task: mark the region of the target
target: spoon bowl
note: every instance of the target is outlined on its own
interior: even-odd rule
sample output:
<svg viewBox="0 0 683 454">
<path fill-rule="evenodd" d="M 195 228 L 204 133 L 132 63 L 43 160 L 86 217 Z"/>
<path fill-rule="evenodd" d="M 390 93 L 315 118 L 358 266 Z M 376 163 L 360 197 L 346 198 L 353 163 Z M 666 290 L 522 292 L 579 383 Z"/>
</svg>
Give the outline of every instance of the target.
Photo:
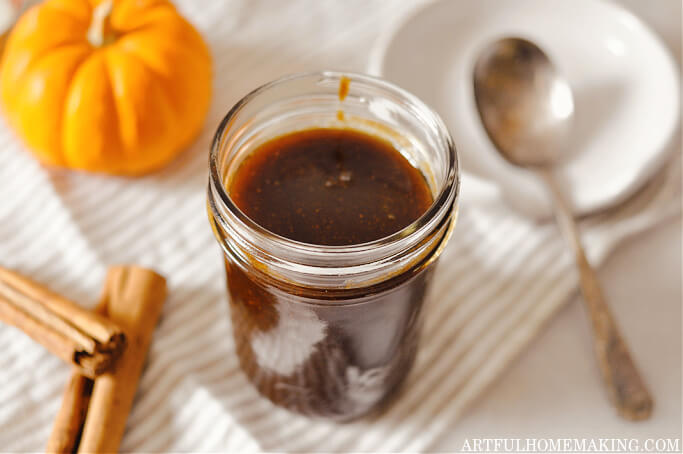
<svg viewBox="0 0 683 454">
<path fill-rule="evenodd" d="M 494 43 L 483 51 L 474 68 L 474 88 L 475 100 L 484 126 L 501 155 L 514 165 L 525 167 L 546 167 L 554 165 L 565 158 L 574 117 L 574 102 L 570 86 L 557 72 L 555 67 L 544 52 L 532 42 L 518 38 L 505 38 Z"/>
</svg>

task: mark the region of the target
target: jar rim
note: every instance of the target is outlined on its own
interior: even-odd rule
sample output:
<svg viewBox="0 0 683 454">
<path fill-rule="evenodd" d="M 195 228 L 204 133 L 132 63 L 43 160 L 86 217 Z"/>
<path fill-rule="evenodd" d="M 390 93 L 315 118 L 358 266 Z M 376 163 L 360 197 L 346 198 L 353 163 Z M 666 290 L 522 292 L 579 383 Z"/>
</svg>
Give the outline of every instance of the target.
<svg viewBox="0 0 683 454">
<path fill-rule="evenodd" d="M 257 87 L 242 98 L 229 110 L 219 125 L 212 141 L 209 159 L 209 201 L 212 206 L 215 202 L 213 198 L 216 194 L 224 207 L 253 234 L 265 243 L 284 247 L 297 253 L 317 256 L 332 254 L 337 256 L 346 255 L 356 255 L 394 245 L 409 237 L 421 233 L 450 205 L 449 201 L 457 203 L 460 190 L 460 171 L 458 158 L 455 146 L 446 126 L 438 115 L 428 106 L 413 94 L 397 86 L 378 77 L 352 72 L 326 71 L 315 71 L 286 75 Z M 219 168 L 222 140 L 233 118 L 237 116 L 244 106 L 260 94 L 275 86 L 297 80 L 313 78 L 334 78 L 339 79 L 343 77 L 356 81 L 371 85 L 399 96 L 417 107 L 433 124 L 448 148 L 448 165 L 445 181 L 429 208 L 417 219 L 397 232 L 370 242 L 347 245 L 321 245 L 301 242 L 287 238 L 270 231 L 249 218 L 230 198 Z M 216 218 L 216 206 L 210 207 Z"/>
</svg>

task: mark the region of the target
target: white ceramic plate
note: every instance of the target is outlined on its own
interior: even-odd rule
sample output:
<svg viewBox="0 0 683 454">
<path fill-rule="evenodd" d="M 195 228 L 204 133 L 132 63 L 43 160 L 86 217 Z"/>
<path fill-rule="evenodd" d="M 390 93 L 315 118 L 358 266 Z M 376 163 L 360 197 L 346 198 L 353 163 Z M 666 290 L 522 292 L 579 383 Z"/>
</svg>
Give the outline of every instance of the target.
<svg viewBox="0 0 683 454">
<path fill-rule="evenodd" d="M 513 205 L 531 216 L 544 217 L 550 213 L 550 206 L 544 190 L 533 174 L 510 165 L 499 156 L 488 139 L 475 109 L 471 76 L 474 62 L 481 49 L 501 36 L 519 36 L 532 40 L 548 53 L 573 89 L 576 109 L 575 133 L 569 147 L 571 151 L 559 174 L 565 181 L 567 194 L 577 214 L 587 214 L 623 201 L 651 177 L 666 160 L 669 142 L 678 125 L 679 111 L 679 81 L 678 68 L 662 43 L 641 21 L 628 11 L 610 2 L 598 0 L 442 0 L 431 3 L 405 19 L 379 40 L 372 54 L 369 71 L 396 83 L 419 96 L 440 114 L 451 130 L 465 171 L 494 182 Z"/>
</svg>

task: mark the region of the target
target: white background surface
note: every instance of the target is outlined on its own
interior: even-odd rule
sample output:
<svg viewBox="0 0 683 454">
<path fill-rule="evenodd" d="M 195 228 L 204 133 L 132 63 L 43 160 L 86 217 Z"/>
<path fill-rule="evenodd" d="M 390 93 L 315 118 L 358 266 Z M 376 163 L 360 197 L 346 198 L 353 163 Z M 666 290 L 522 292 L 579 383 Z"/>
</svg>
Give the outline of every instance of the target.
<svg viewBox="0 0 683 454">
<path fill-rule="evenodd" d="M 609 259 L 600 272 L 605 291 L 620 325 L 654 395 L 655 409 L 651 420 L 637 423 L 625 421 L 618 417 L 607 399 L 597 365 L 594 360 L 588 322 L 578 296 L 558 314 L 531 346 L 490 388 L 453 429 L 452 434 L 439 445 L 439 449 L 447 450 L 460 449 L 467 438 L 636 438 L 642 441 L 648 438 L 681 438 L 681 219 L 643 234 L 623 246 Z"/>
<path fill-rule="evenodd" d="M 604 289 L 616 317 L 655 398 L 655 409 L 651 420 L 638 423 L 627 422 L 617 416 L 607 399 L 593 355 L 589 327 L 579 296 L 566 306 L 536 339 L 531 346 L 490 388 L 453 429 L 451 435 L 438 446 L 443 450 L 460 449 L 467 438 L 523 438 L 532 437 L 568 438 L 636 438 L 642 441 L 648 438 L 682 438 L 681 351 L 681 285 L 682 269 L 681 218 L 625 242 L 607 261 L 600 271 Z M 681 67 L 681 2 L 677 0 L 620 1 L 649 24 L 669 46 Z"/>
</svg>

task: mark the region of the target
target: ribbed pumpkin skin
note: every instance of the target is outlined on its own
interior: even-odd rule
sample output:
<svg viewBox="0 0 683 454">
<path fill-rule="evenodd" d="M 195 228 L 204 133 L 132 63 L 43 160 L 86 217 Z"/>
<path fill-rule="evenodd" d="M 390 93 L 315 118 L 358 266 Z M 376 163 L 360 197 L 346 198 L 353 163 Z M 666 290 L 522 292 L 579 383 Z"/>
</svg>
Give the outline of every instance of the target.
<svg viewBox="0 0 683 454">
<path fill-rule="evenodd" d="M 48 0 L 26 12 L 20 19 L 8 39 L 0 73 L 0 100 L 9 123 L 41 161 L 51 165 L 111 174 L 138 175 L 159 168 L 183 150 L 200 130 L 209 105 L 211 89 L 211 58 L 207 47 L 200 35 L 175 9 L 167 0 L 115 0 L 109 18 L 108 30 L 114 39 L 99 47 L 91 45 L 87 35 L 97 0 Z"/>
</svg>

